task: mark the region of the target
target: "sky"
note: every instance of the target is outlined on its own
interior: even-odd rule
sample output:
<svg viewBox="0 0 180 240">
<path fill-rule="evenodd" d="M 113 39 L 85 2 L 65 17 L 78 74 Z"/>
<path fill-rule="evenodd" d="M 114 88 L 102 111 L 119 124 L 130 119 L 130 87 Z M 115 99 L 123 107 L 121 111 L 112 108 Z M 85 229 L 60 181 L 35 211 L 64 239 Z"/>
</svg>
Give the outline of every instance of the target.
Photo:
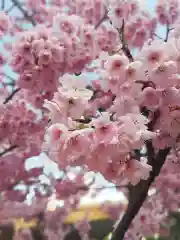
<svg viewBox="0 0 180 240">
<path fill-rule="evenodd" d="M 36 157 L 32 158 L 27 161 L 27 168 L 44 165 L 45 166 L 45 173 L 47 174 L 51 172 L 52 173 L 58 176 L 59 174 L 56 164 L 50 164 L 50 160 L 44 155 L 43 154 L 39 157 Z M 117 193 L 114 189 L 110 188 L 112 189 L 107 189 L 102 192 L 99 196 L 92 200 L 91 197 L 87 196 L 87 197 L 82 199 L 82 204 L 86 203 L 85 204 L 93 202 L 101 202 L 107 200 L 111 200 L 113 199 L 115 201 L 119 200 L 123 200 L 124 198 L 122 193 Z M 153 9 L 156 2 L 156 0 L 140 0 L 143 4 L 147 4 L 147 6 L 146 6 L 153 15 Z M 101 175 L 98 175 L 96 180 L 98 184 L 103 185 L 107 185 L 110 184 L 106 181 L 104 179 Z M 10 76 L 14 78 L 16 78 L 16 74 L 14 74 L 8 66 L 5 66 L 5 72 Z M 6 0 L 5 2 L 7 8 L 11 6 L 11 0 Z M 159 28 L 159 31 L 162 35 L 164 31 L 163 28 Z M 14 13 L 11 14 L 22 14 L 16 9 Z M 89 74 L 89 76 L 92 80 L 94 78 L 94 74 Z M 5 40 L 11 42 L 12 40 L 13 39 L 9 38 Z M 42 181 L 46 181 L 46 178 L 42 177 Z M 2 45 L 0 41 L 0 50 L 2 49 Z"/>
</svg>

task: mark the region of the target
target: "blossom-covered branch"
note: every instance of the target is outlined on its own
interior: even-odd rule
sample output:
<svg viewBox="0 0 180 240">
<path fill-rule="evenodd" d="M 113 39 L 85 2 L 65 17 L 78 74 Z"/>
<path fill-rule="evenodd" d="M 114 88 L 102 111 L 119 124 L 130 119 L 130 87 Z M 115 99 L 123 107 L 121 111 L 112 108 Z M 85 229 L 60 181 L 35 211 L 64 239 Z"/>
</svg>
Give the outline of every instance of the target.
<svg viewBox="0 0 180 240">
<path fill-rule="evenodd" d="M 150 177 L 146 180 L 141 180 L 134 188 L 134 186 L 130 188 L 129 195 L 129 202 L 127 210 L 125 214 L 119 224 L 115 229 L 112 236 L 111 240 L 119 240 L 124 239 L 124 236 L 130 225 L 134 217 L 136 216 L 145 200 L 148 195 L 148 190 L 152 183 L 159 174 L 162 167 L 170 150 L 168 147 L 166 150 L 161 150 L 157 155 L 155 160 L 154 158 L 154 162 L 156 162 L 153 167 L 153 171 L 151 172 Z"/>
<path fill-rule="evenodd" d="M 129 204 L 120 202 L 117 207 L 105 209 L 113 220 L 118 220 L 112 236 L 112 240 L 135 240 L 149 236 L 155 233 L 168 235 L 168 212 L 179 208 L 179 179 L 180 153 L 179 149 L 180 123 L 180 47 L 180 31 L 179 27 L 180 5 L 179 0 L 157 1 L 155 8 L 155 18 L 136 0 L 109 1 L 102 0 L 54 1 L 34 0 L 12 0 L 13 6 L 20 10 L 23 16 L 18 16 L 18 11 L 10 12 L 11 8 L 0 12 L 0 38 L 7 54 L 1 53 L 0 60 L 1 73 L 0 138 L 2 152 L 0 154 L 0 185 L 1 197 L 0 220 L 18 216 L 29 217 L 43 213 L 41 235 L 48 240 L 64 239 L 67 232 L 64 228 L 64 221 L 71 211 L 78 208 L 83 197 L 90 193 L 94 196 L 104 190 L 106 186 L 96 186 L 93 180 L 89 185 L 86 177 L 90 172 L 99 173 L 119 191 L 123 192 Z M 86 218 L 74 224 L 81 238 L 87 237 L 91 226 Z M 41 181 L 45 166 L 49 167 L 51 163 L 57 167 L 58 177 L 54 174 Z M 26 170 L 27 158 L 35 159 L 39 156 L 43 166 Z M 26 233 L 30 240 L 31 234 L 29 230 L 14 234 L 14 239 L 21 239 Z M 168 29 L 165 37 L 157 35 L 160 24 Z M 17 78 L 11 82 L 11 77 L 5 65 L 10 67 Z M 62 206 L 48 206 L 54 200 L 60 201 Z M 26 204 L 27 196 L 33 196 L 30 206 Z M 166 228 L 162 229 L 162 222 Z M 10 43 L 9 36 L 13 39 Z"/>
</svg>

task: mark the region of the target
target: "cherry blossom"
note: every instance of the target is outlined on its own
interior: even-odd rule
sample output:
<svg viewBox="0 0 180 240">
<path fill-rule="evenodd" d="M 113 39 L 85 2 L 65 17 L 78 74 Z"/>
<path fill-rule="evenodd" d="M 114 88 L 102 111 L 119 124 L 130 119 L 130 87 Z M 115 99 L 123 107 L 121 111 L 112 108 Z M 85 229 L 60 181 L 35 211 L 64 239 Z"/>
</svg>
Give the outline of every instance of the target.
<svg viewBox="0 0 180 240">
<path fill-rule="evenodd" d="M 154 16 L 141 1 L 91 0 L 80 0 L 26 1 L 12 0 L 24 17 L 14 14 L 2 4 L 0 15 L 0 33 L 3 50 L 0 55 L 0 77 L 1 91 L 0 114 L 0 187 L 1 191 L 0 210 L 0 220 L 3 224 L 13 222 L 12 218 L 23 217 L 27 219 L 34 217 L 39 218 L 38 227 L 43 240 L 63 239 L 71 230 L 65 223 L 69 214 L 80 207 L 82 197 L 93 192 L 100 195 L 102 188 L 97 188 L 93 181 L 87 184 L 85 178 L 87 173 L 101 174 L 105 180 L 113 184 L 116 191 L 121 191 L 127 200 L 115 206 L 103 203 L 101 207 L 116 223 L 111 240 L 123 239 L 136 240 L 156 234 L 168 235 L 170 226 L 169 217 L 170 212 L 179 210 L 179 175 L 180 97 L 180 31 L 179 27 L 180 11 L 179 0 L 156 0 Z M 82 239 L 88 239 L 91 229 L 87 211 L 84 218 L 76 222 L 74 226 Z M 29 229 L 18 230 L 14 235 L 14 239 L 36 239 Z M 45 167 L 50 168 L 49 163 L 55 164 L 59 173 L 57 178 L 54 173 L 46 174 Z M 38 157 L 42 165 L 37 167 L 33 165 L 35 161 L 33 157 Z M 32 158 L 32 165 L 30 169 L 26 168 L 27 158 Z M 55 198 L 58 202 L 59 206 L 49 206 Z M 164 34 L 159 34 L 159 26 L 163 28 Z M 45 161 L 47 156 L 49 162 Z"/>
</svg>

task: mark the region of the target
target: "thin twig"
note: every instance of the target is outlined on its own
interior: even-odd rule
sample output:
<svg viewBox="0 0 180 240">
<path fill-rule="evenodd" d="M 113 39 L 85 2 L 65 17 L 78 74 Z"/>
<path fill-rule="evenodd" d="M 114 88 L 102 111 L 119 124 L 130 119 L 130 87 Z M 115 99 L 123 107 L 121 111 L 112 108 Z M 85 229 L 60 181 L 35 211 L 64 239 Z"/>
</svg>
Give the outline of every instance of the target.
<svg viewBox="0 0 180 240">
<path fill-rule="evenodd" d="M 26 19 L 31 22 L 33 26 L 36 26 L 36 23 L 32 16 L 30 15 L 29 14 L 22 6 L 21 2 L 20 4 L 18 0 L 12 0 L 12 1 L 17 8 L 21 11 Z"/>
<path fill-rule="evenodd" d="M 133 57 L 128 47 L 128 45 L 125 38 L 124 33 L 125 27 L 125 23 L 123 19 L 122 24 L 122 26 L 119 33 L 120 34 L 120 38 L 122 45 L 122 49 L 124 53 L 128 58 L 131 62 L 134 61 Z"/>
<path fill-rule="evenodd" d="M 1 157 L 7 153 L 17 148 L 17 147 L 18 146 L 14 145 L 12 146 L 11 146 L 0 153 L 0 157 Z"/>
<path fill-rule="evenodd" d="M 167 27 L 166 36 L 164 41 L 167 42 L 168 40 L 170 30 L 169 25 L 167 22 Z"/>
<path fill-rule="evenodd" d="M 5 12 L 8 13 L 12 11 L 15 6 L 13 3 Z"/>
<path fill-rule="evenodd" d="M 8 78 L 9 79 L 13 82 L 17 80 L 12 77 L 13 76 L 6 75 L 8 74 L 3 73 L 4 77 Z"/>
<path fill-rule="evenodd" d="M 95 29 L 97 29 L 101 24 L 102 23 L 107 19 L 107 15 L 108 11 L 106 10 L 103 16 L 100 20 L 95 26 Z"/>
<path fill-rule="evenodd" d="M 15 82 L 3 82 L 2 85 L 5 86 L 9 86 L 14 87 L 15 86 Z"/>
<path fill-rule="evenodd" d="M 156 33 L 154 33 L 154 36 L 158 38 L 159 39 L 164 41 L 165 40 Z"/>
<path fill-rule="evenodd" d="M 20 88 L 15 89 L 4 101 L 3 104 L 5 104 L 9 102 L 13 97 L 16 93 L 20 91 Z"/>
</svg>

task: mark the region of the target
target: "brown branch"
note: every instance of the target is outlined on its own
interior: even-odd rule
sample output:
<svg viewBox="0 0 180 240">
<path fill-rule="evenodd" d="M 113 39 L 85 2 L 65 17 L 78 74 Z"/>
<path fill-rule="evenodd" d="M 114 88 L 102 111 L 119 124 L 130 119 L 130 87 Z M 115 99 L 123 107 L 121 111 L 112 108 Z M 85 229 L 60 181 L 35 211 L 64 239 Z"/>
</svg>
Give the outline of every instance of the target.
<svg viewBox="0 0 180 240">
<path fill-rule="evenodd" d="M 7 224 L 1 224 L 0 227 L 1 234 L 0 235 L 0 239 L 3 240 L 9 239 L 13 239 L 14 233 L 15 231 L 14 230 L 13 223 L 9 223 Z"/>
<path fill-rule="evenodd" d="M 136 186 L 132 186 L 130 187 L 129 196 L 129 202 L 127 210 L 122 219 L 115 229 L 114 229 L 111 240 L 123 240 L 125 234 L 131 224 L 131 223 L 133 219 L 139 211 L 141 207 L 147 196 L 149 188 L 152 183 L 159 174 L 162 167 L 170 150 L 170 148 L 168 148 L 164 150 L 160 150 L 154 159 L 152 167 L 153 167 L 153 169 L 148 179 L 146 180 L 141 180 Z"/>
<path fill-rule="evenodd" d="M 153 166 L 153 162 L 155 157 L 155 153 L 154 148 L 152 142 L 153 141 L 146 141 L 146 145 L 148 160 L 148 164 L 152 166 Z M 153 132 L 154 125 L 155 125 L 157 121 L 160 116 L 160 111 L 158 110 L 154 112 L 154 115 L 152 120 L 148 125 L 148 130 Z M 144 109 L 145 111 L 148 109 Z M 146 117 L 146 114 L 145 115 Z M 148 115 L 147 116 L 148 118 Z"/>
<path fill-rule="evenodd" d="M 12 145 L 14 146 L 11 146 L 0 153 L 0 157 L 1 157 L 7 153 L 8 153 L 18 147 L 16 145 Z"/>
<path fill-rule="evenodd" d="M 127 210 L 114 232 L 111 240 L 119 240 L 123 239 L 125 234 L 134 218 L 139 211 L 147 196 L 149 188 L 155 179 L 159 174 L 162 167 L 170 150 L 170 148 L 165 149 L 159 151 L 155 156 L 155 152 L 152 143 L 152 141 L 148 141 L 144 144 L 146 144 L 147 152 L 148 164 L 152 166 L 152 170 L 148 179 L 146 180 L 142 180 L 135 186 L 130 186 L 129 189 L 129 202 Z M 148 130 L 153 131 L 153 128 L 156 122 L 159 117 L 159 111 L 154 112 L 154 116 L 153 120 L 148 124 Z M 148 111 L 146 108 L 142 108 L 142 113 L 144 116 L 148 116 Z"/>
<path fill-rule="evenodd" d="M 5 104 L 9 102 L 13 97 L 16 93 L 20 91 L 20 88 L 15 89 L 4 101 L 3 104 Z"/>
<path fill-rule="evenodd" d="M 125 24 L 125 23 L 123 19 L 122 26 L 119 33 L 120 33 L 120 38 L 122 45 L 122 49 L 124 53 L 128 58 L 131 62 L 134 61 L 133 57 L 128 47 L 128 45 L 125 38 L 124 34 Z"/>
<path fill-rule="evenodd" d="M 151 81 L 146 81 L 138 80 L 136 81 L 135 82 L 135 83 L 140 84 L 142 84 L 142 90 L 145 88 L 149 87 L 154 88 L 156 88 L 155 84 Z"/>
<path fill-rule="evenodd" d="M 36 227 L 31 229 L 32 235 L 34 240 L 46 240 L 46 237 L 44 233 L 45 223 L 44 225 L 45 220 L 45 216 L 44 212 L 40 212 L 37 217 L 38 220 L 37 225 Z"/>
</svg>

